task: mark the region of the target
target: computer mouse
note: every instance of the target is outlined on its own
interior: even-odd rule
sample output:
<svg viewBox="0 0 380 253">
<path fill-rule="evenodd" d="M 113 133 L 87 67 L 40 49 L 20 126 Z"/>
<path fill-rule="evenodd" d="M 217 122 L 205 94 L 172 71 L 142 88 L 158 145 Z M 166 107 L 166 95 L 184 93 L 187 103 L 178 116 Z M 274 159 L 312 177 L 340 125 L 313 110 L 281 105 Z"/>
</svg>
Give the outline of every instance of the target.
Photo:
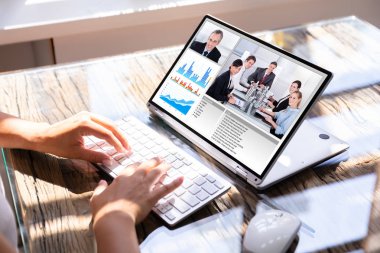
<svg viewBox="0 0 380 253">
<path fill-rule="evenodd" d="M 255 215 L 249 223 L 243 240 L 243 252 L 266 253 L 275 253 L 286 252 L 295 238 L 301 226 L 301 221 L 296 216 L 280 210 L 269 210 Z"/>
</svg>

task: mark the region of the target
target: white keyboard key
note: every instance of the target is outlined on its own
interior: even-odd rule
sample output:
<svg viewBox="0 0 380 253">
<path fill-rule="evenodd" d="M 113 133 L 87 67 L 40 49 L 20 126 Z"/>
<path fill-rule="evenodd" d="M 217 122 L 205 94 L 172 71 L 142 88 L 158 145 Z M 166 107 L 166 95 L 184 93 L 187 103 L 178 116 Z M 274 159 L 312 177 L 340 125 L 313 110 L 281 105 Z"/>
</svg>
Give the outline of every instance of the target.
<svg viewBox="0 0 380 253">
<path fill-rule="evenodd" d="M 128 158 L 126 158 L 119 160 L 119 163 L 123 164 L 122 165 L 126 167 L 136 162 L 134 162 L 134 161 Z"/>
<path fill-rule="evenodd" d="M 207 175 L 206 178 L 209 182 L 214 183 L 215 182 L 215 178 L 210 175 Z"/>
<path fill-rule="evenodd" d="M 205 191 L 211 195 L 215 194 L 218 190 L 218 188 L 217 188 L 212 184 L 208 182 L 207 182 L 201 186 Z"/>
<path fill-rule="evenodd" d="M 187 166 L 184 166 L 179 169 L 177 170 L 184 175 L 185 175 L 192 170 L 191 169 L 191 168 Z"/>
<path fill-rule="evenodd" d="M 201 191 L 197 193 L 196 197 L 200 200 L 203 201 L 209 197 L 209 194 L 203 190 L 201 190 Z"/>
<path fill-rule="evenodd" d="M 135 153 L 129 158 L 133 161 L 135 162 L 139 162 L 144 159 L 143 158 L 141 155 L 140 155 L 136 153 Z"/>
<path fill-rule="evenodd" d="M 152 149 L 155 145 L 155 143 L 151 141 L 150 141 L 146 143 L 145 142 L 144 146 L 149 149 Z"/>
<path fill-rule="evenodd" d="M 160 138 L 158 137 L 154 139 L 154 142 L 159 145 L 161 145 L 163 142 L 164 141 Z"/>
<path fill-rule="evenodd" d="M 184 213 L 189 210 L 190 210 L 190 206 L 185 202 L 183 200 L 176 198 L 178 199 L 174 199 L 176 200 L 170 202 L 174 207 L 182 213 Z"/>
<path fill-rule="evenodd" d="M 164 215 L 168 218 L 168 219 L 172 221 L 175 220 L 176 216 L 172 213 L 174 212 L 169 212 Z"/>
<path fill-rule="evenodd" d="M 174 161 L 178 159 L 174 156 L 172 155 L 170 155 L 166 157 L 165 160 L 166 162 L 170 164 L 174 162 Z"/>
<path fill-rule="evenodd" d="M 171 162 L 172 167 L 175 167 L 173 168 L 178 169 L 183 166 L 183 162 L 178 160 L 174 161 L 172 164 Z"/>
<path fill-rule="evenodd" d="M 172 205 L 171 205 L 168 203 L 163 203 L 165 204 L 160 204 L 157 206 L 156 207 L 160 212 L 164 214 L 173 208 Z"/>
<path fill-rule="evenodd" d="M 104 153 L 104 151 L 101 147 L 97 146 L 95 146 L 92 148 L 90 149 L 97 152 L 101 152 Z"/>
<path fill-rule="evenodd" d="M 138 131 L 135 131 L 133 135 L 132 135 L 134 139 L 138 140 L 142 138 L 144 135 L 144 134 Z"/>
<path fill-rule="evenodd" d="M 132 146 L 132 149 L 137 152 L 138 152 L 144 148 L 144 146 L 142 144 L 138 143 L 136 143 L 136 144 Z"/>
<path fill-rule="evenodd" d="M 162 150 L 162 151 L 158 153 L 158 156 L 162 158 L 165 158 L 171 154 L 165 150 Z"/>
<path fill-rule="evenodd" d="M 224 188 L 224 184 L 220 183 L 222 182 L 216 181 L 215 180 L 214 185 L 220 189 L 223 189 Z"/>
<path fill-rule="evenodd" d="M 168 151 L 173 155 L 176 155 L 177 153 L 177 152 L 176 148 L 171 147 Z"/>
<path fill-rule="evenodd" d="M 172 192 L 167 195 L 162 198 L 164 199 L 168 199 L 172 197 L 174 193 Z"/>
<path fill-rule="evenodd" d="M 177 188 L 174 192 L 174 193 L 176 196 L 180 196 L 186 192 L 186 190 L 184 188 L 181 187 Z"/>
<path fill-rule="evenodd" d="M 152 152 L 156 154 L 158 154 L 162 151 L 162 147 L 158 146 L 156 146 L 152 149 L 151 150 Z"/>
<path fill-rule="evenodd" d="M 106 153 L 111 156 L 115 155 L 117 152 L 118 151 L 114 148 L 113 148 L 106 150 Z"/>
<path fill-rule="evenodd" d="M 90 149 L 91 149 L 96 146 L 95 142 L 94 142 L 88 138 L 84 138 L 84 147 Z"/>
<path fill-rule="evenodd" d="M 141 130 L 141 134 L 142 132 L 145 136 L 149 136 L 151 132 L 151 130 L 149 128 L 145 127 L 142 129 Z"/>
<path fill-rule="evenodd" d="M 198 177 L 194 179 L 194 182 L 199 186 L 200 186 L 206 182 L 206 178 L 205 180 L 204 177 Z"/>
<path fill-rule="evenodd" d="M 209 173 L 204 170 L 201 170 L 197 172 L 201 175 L 201 176 L 206 177 L 208 174 Z"/>
<path fill-rule="evenodd" d="M 118 127 L 124 124 L 126 122 L 124 120 L 120 119 L 119 120 L 115 120 L 113 123 Z"/>
<path fill-rule="evenodd" d="M 166 174 L 170 177 L 172 178 L 178 176 L 179 174 L 179 172 L 173 168 L 172 168 L 168 170 Z"/>
<path fill-rule="evenodd" d="M 136 132 L 136 128 L 135 130 L 132 126 L 125 125 L 120 128 L 125 131 L 128 135 L 132 135 Z"/>
<path fill-rule="evenodd" d="M 177 159 L 182 160 L 184 159 L 184 156 L 182 154 L 178 153 L 176 155 Z"/>
<path fill-rule="evenodd" d="M 189 205 L 192 207 L 193 207 L 199 204 L 200 202 L 196 197 L 191 194 L 186 192 L 187 193 L 183 194 L 180 198 L 184 201 Z"/>
<path fill-rule="evenodd" d="M 184 159 L 183 161 L 186 165 L 190 166 L 192 163 L 193 162 L 188 159 Z"/>
<path fill-rule="evenodd" d="M 144 136 L 140 139 L 141 138 L 138 138 L 140 143 L 143 144 L 148 143 L 146 142 L 150 142 L 150 139 L 148 137 Z"/>
<path fill-rule="evenodd" d="M 157 155 L 153 153 L 149 153 L 148 155 L 144 156 L 145 160 L 147 160 L 152 159 L 157 157 Z"/>
<path fill-rule="evenodd" d="M 125 169 L 125 166 L 121 165 L 115 161 L 114 162 L 111 166 L 107 166 L 108 170 L 109 169 L 116 174 L 119 175 L 119 173 Z"/>
<path fill-rule="evenodd" d="M 194 171 L 190 171 L 190 172 L 186 174 L 186 177 L 192 180 L 194 180 L 197 176 L 198 178 L 198 173 Z"/>
<path fill-rule="evenodd" d="M 181 186 L 185 188 L 186 189 L 190 187 L 192 184 L 193 186 L 193 182 L 190 180 L 186 178 L 185 178 Z"/>
<path fill-rule="evenodd" d="M 131 146 L 133 146 L 137 144 L 138 143 L 135 139 L 131 138 L 127 138 L 128 144 Z"/>
<path fill-rule="evenodd" d="M 194 195 L 201 191 L 201 188 L 200 187 L 196 185 L 191 185 L 193 186 L 189 187 L 188 191 L 192 194 Z"/>
<path fill-rule="evenodd" d="M 119 161 L 123 158 L 126 158 L 126 154 L 124 153 L 118 153 L 114 155 L 113 158 L 114 159 L 117 161 Z"/>
<path fill-rule="evenodd" d="M 145 149 L 142 149 L 139 153 L 140 155 L 144 157 L 148 155 L 150 152 L 151 154 L 150 150 L 143 148 Z"/>
<path fill-rule="evenodd" d="M 175 178 L 165 177 L 162 181 L 161 183 L 164 185 L 165 185 L 169 184 L 175 180 Z"/>
</svg>

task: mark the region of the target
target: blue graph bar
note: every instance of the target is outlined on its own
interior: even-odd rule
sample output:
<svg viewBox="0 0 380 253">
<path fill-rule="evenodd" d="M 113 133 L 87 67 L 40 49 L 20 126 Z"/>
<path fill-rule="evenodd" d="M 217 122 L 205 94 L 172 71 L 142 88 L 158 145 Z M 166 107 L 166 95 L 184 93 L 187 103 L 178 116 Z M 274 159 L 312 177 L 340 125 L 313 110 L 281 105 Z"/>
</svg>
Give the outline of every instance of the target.
<svg viewBox="0 0 380 253">
<path fill-rule="evenodd" d="M 209 66 L 201 78 L 198 77 L 200 77 L 199 74 L 195 73 L 194 74 L 193 68 L 195 61 L 193 61 L 188 69 L 186 70 L 187 63 L 186 63 L 177 70 L 177 72 L 203 88 L 205 88 L 209 82 L 210 80 L 210 78 L 209 77 L 212 70 Z"/>
</svg>

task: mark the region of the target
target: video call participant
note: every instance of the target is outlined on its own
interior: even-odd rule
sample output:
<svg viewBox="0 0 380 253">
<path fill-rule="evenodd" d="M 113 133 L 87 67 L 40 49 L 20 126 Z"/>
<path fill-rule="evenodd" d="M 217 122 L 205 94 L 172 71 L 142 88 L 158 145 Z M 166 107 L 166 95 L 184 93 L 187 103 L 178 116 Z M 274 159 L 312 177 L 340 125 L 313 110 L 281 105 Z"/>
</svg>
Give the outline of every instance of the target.
<svg viewBox="0 0 380 253">
<path fill-rule="evenodd" d="M 271 126 L 270 133 L 274 135 L 279 138 L 282 138 L 283 136 L 289 128 L 292 123 L 293 123 L 299 112 L 299 106 L 302 100 L 302 94 L 300 91 L 296 91 L 291 93 L 289 99 L 289 106 L 285 109 L 279 112 L 273 112 L 269 110 L 265 109 L 261 107 L 259 110 L 269 115 L 265 119 Z"/>
<path fill-rule="evenodd" d="M 245 60 L 243 65 L 241 69 L 237 74 L 233 76 L 232 81 L 234 88 L 235 89 L 242 92 L 246 93 L 250 87 L 251 86 L 246 86 L 246 82 L 243 82 L 242 79 L 243 76 L 245 71 L 253 66 L 256 61 L 256 57 L 252 55 L 249 55 Z"/>
<path fill-rule="evenodd" d="M 268 106 L 271 107 L 273 112 L 278 112 L 287 108 L 289 104 L 289 100 L 290 94 L 296 91 L 300 91 L 299 90 L 301 87 L 301 81 L 297 80 L 296 80 L 292 82 L 292 83 L 289 87 L 289 94 L 286 96 L 278 100 L 278 101 L 273 98 L 272 95 L 270 98 L 269 96 L 269 101 L 267 103 Z"/>
<path fill-rule="evenodd" d="M 242 60 L 240 59 L 235 59 L 227 71 L 223 73 L 216 78 L 214 82 L 207 91 L 206 94 L 218 101 L 222 102 L 222 103 L 226 102 L 235 103 L 234 98 L 231 94 L 232 89 L 233 91 L 232 77 L 237 74 L 240 70 L 243 64 Z"/>
<path fill-rule="evenodd" d="M 274 80 L 276 75 L 273 72 L 273 71 L 277 66 L 277 62 L 271 62 L 268 67 L 269 68 L 257 68 L 255 72 L 251 74 L 248 78 L 248 84 L 250 84 L 253 82 L 258 84 L 260 88 L 264 88 L 266 86 L 270 87 L 268 88 L 270 89 Z"/>
<path fill-rule="evenodd" d="M 221 55 L 220 51 L 218 50 L 216 46 L 220 43 L 223 37 L 223 31 L 219 30 L 214 30 L 210 35 L 207 41 L 208 42 L 201 42 L 195 41 L 191 44 L 190 48 L 208 58 L 217 63 L 218 63 L 219 59 Z"/>
</svg>

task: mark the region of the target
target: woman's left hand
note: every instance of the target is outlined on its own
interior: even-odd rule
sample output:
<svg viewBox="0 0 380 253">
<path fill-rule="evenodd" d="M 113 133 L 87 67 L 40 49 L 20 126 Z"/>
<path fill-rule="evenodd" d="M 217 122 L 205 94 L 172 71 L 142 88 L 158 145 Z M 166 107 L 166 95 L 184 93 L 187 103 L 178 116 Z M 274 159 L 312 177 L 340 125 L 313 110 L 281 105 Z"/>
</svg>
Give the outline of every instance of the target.
<svg viewBox="0 0 380 253">
<path fill-rule="evenodd" d="M 113 146 L 119 152 L 130 153 L 130 148 L 127 141 L 121 132 L 116 127 L 113 122 L 104 117 L 88 112 L 81 112 L 67 119 L 51 125 L 44 125 L 41 129 L 34 143 L 34 150 L 50 153 L 63 157 L 87 160 L 91 162 L 103 163 L 111 158 L 106 153 L 87 149 L 84 144 L 84 136 L 92 135 L 104 140 Z"/>
</svg>

